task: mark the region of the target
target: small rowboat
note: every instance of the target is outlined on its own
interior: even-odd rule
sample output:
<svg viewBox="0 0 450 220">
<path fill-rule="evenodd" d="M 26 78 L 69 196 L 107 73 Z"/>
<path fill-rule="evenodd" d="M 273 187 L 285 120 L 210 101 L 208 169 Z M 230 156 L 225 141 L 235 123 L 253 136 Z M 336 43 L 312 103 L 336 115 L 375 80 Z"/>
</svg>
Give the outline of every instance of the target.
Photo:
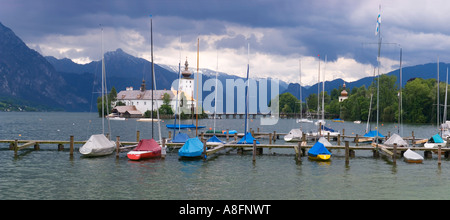
<svg viewBox="0 0 450 220">
<path fill-rule="evenodd" d="M 408 148 L 408 149 L 403 155 L 405 162 L 412 163 L 422 163 L 424 158 L 420 155 L 417 153 L 413 151 Z"/>
<path fill-rule="evenodd" d="M 141 140 L 140 140 L 137 147 L 131 151 L 127 153 L 127 157 L 131 160 L 140 160 L 144 159 L 160 157 L 161 155 L 161 146 L 153 139 L 143 139 Z"/>
</svg>

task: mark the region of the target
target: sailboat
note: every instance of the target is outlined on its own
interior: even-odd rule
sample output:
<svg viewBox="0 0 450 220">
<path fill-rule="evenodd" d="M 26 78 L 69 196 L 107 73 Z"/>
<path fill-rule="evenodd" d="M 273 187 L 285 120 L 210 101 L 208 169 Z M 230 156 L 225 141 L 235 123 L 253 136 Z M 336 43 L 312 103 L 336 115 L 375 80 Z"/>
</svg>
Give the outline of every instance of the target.
<svg viewBox="0 0 450 220">
<path fill-rule="evenodd" d="M 197 129 L 198 131 L 198 97 L 199 77 L 199 39 L 198 37 L 197 54 L 197 84 L 196 89 L 197 93 L 196 104 L 197 109 L 196 128 L 196 137 L 188 139 L 183 146 L 179 149 L 178 153 L 180 157 L 185 158 L 194 158 L 202 156 L 203 150 L 203 144 L 200 140 L 199 141 Z"/>
<path fill-rule="evenodd" d="M 381 4 L 379 7 L 379 14 L 377 18 L 377 23 L 375 35 L 378 36 L 378 47 L 377 64 L 378 68 L 377 79 L 377 115 L 376 130 L 374 131 L 369 131 L 368 126 L 370 118 L 370 114 L 373 94 L 371 94 L 371 97 L 369 111 L 368 123 L 366 129 L 366 133 L 363 137 L 373 137 L 373 138 L 378 144 L 379 140 L 380 142 L 379 137 L 383 137 L 379 132 L 379 97 L 380 73 L 380 69 L 381 63 L 380 65 L 381 59 L 380 60 L 381 50 L 381 45 L 382 41 L 381 34 Z M 374 76 L 375 74 L 375 68 L 374 70 Z"/>
<path fill-rule="evenodd" d="M 216 129 L 216 121 L 217 103 L 217 91 L 218 71 L 218 51 L 217 53 L 217 61 L 215 85 L 215 93 L 214 104 L 215 102 L 213 124 L 213 130 L 212 128 L 213 133 L 216 133 L 215 127 Z M 216 135 L 214 135 L 209 139 L 207 140 L 207 144 L 223 144 L 224 142 L 219 139 Z"/>
<path fill-rule="evenodd" d="M 339 134 L 339 132 L 334 130 L 331 128 L 325 126 L 326 123 L 324 117 L 324 104 L 325 84 L 325 73 L 324 75 L 322 85 L 322 110 L 322 118 L 315 122 L 315 125 L 320 125 L 320 131 L 318 132 L 313 132 L 309 135 L 313 136 L 320 137 L 318 136 L 328 135 L 331 137 L 337 137 Z M 319 74 L 318 87 L 319 87 L 320 81 L 320 56 L 319 58 Z M 320 97 L 319 93 L 320 89 L 318 88 L 318 105 L 319 103 L 319 97 Z M 317 110 L 318 114 L 318 119 L 319 117 L 319 105 Z M 327 61 L 327 56 L 325 56 L 325 65 Z"/>
<path fill-rule="evenodd" d="M 440 127 L 441 131 L 441 134 L 444 139 L 447 139 L 449 136 L 450 138 L 450 121 L 448 121 L 446 115 L 447 117 L 447 104 L 448 86 L 448 67 L 447 70 L 446 83 L 445 96 L 444 105 L 443 122 Z"/>
<path fill-rule="evenodd" d="M 248 57 L 247 74 L 246 81 L 247 79 L 247 84 L 245 100 L 246 100 L 245 107 L 245 126 L 244 130 L 245 134 L 244 135 L 237 143 L 238 144 L 253 144 L 253 142 L 255 139 L 249 131 L 248 133 L 248 113 L 249 95 L 249 84 L 250 86 L 249 79 L 249 43 L 248 45 Z M 259 141 L 256 141 L 256 144 L 260 144 Z"/>
<path fill-rule="evenodd" d="M 127 157 L 131 160 L 138 160 L 152 158 L 160 157 L 161 155 L 162 147 L 154 140 L 153 133 L 153 119 L 152 121 L 152 138 L 150 139 L 143 139 L 139 141 L 138 146 L 131 151 L 127 153 Z M 152 77 L 152 104 L 153 102 L 153 93 L 156 88 L 155 83 L 154 63 L 153 58 L 153 45 L 152 22 L 152 18 L 151 21 L 151 49 Z M 153 118 L 153 103 L 152 106 L 152 117 L 150 118 Z M 159 118 L 159 113 L 158 116 Z M 159 127 L 159 122 L 158 125 Z"/>
<path fill-rule="evenodd" d="M 299 128 L 291 129 L 291 130 L 288 134 L 284 136 L 284 140 L 287 142 L 296 141 L 300 141 L 302 138 L 303 133 L 300 125 L 300 130 Z M 299 79 L 300 77 L 299 87 L 300 93 L 299 91 L 300 109 L 300 119 L 297 119 L 297 123 L 306 123 L 304 122 L 312 123 L 312 121 L 307 119 L 304 119 L 302 116 L 302 101 L 301 82 L 301 60 L 299 60 Z"/>
<path fill-rule="evenodd" d="M 104 121 L 105 117 L 104 110 L 104 98 L 107 97 L 105 90 L 106 90 L 106 79 L 105 66 L 103 48 L 103 27 L 102 30 L 102 85 L 102 91 L 101 95 L 102 99 L 102 134 L 95 134 L 90 137 L 83 146 L 79 148 L 79 152 L 84 156 L 90 157 L 101 156 L 109 155 L 113 153 L 116 147 L 115 143 L 107 138 L 104 134 Z"/>
</svg>

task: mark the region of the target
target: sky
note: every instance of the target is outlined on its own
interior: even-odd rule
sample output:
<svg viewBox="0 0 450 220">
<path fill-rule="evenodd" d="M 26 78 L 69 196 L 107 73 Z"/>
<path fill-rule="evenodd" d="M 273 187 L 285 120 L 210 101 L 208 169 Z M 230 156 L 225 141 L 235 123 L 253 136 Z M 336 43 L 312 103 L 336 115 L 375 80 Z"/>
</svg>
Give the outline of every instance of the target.
<svg viewBox="0 0 450 220">
<path fill-rule="evenodd" d="M 380 73 L 386 73 L 399 67 L 400 48 L 402 51 L 402 67 L 435 62 L 449 62 L 450 55 L 447 51 L 450 47 L 450 2 L 446 0 L 236 0 L 52 0 L 0 0 L 0 22 L 11 29 L 30 47 L 44 55 L 70 59 L 78 63 L 86 63 L 101 59 L 101 29 L 103 33 L 104 51 L 113 51 L 119 48 L 134 56 L 150 60 L 150 18 L 153 25 L 154 60 L 156 64 L 177 65 L 187 59 L 191 67 L 197 67 L 197 38 L 199 42 L 199 67 L 235 75 L 245 76 L 248 62 L 250 66 L 250 77 L 266 78 L 271 77 L 291 83 L 299 83 L 301 74 L 302 85 L 311 85 L 317 82 L 320 62 L 320 79 L 332 80 L 338 77 L 350 82 L 372 75 L 377 64 L 378 37 L 375 33 L 378 13 L 381 13 L 381 46 Z"/>
</svg>

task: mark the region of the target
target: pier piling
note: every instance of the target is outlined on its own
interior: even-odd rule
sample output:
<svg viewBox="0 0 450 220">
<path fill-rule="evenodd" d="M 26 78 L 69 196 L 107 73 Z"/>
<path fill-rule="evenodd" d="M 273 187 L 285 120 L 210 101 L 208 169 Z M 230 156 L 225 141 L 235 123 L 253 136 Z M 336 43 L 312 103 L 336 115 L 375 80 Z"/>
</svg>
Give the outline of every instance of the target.
<svg viewBox="0 0 450 220">
<path fill-rule="evenodd" d="M 73 157 L 74 143 L 74 137 L 72 134 L 70 137 L 70 157 L 72 158 Z"/>
</svg>

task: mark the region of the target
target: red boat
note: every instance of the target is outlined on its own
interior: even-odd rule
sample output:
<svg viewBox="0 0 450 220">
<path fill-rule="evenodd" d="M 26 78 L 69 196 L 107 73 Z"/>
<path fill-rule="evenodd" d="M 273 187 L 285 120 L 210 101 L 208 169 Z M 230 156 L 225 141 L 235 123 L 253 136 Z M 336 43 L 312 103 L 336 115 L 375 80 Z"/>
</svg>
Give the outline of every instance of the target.
<svg viewBox="0 0 450 220">
<path fill-rule="evenodd" d="M 131 160 L 138 160 L 151 158 L 160 157 L 161 155 L 161 146 L 153 139 L 143 139 L 141 140 L 140 140 L 137 147 L 131 151 L 127 153 L 127 157 Z"/>
</svg>

